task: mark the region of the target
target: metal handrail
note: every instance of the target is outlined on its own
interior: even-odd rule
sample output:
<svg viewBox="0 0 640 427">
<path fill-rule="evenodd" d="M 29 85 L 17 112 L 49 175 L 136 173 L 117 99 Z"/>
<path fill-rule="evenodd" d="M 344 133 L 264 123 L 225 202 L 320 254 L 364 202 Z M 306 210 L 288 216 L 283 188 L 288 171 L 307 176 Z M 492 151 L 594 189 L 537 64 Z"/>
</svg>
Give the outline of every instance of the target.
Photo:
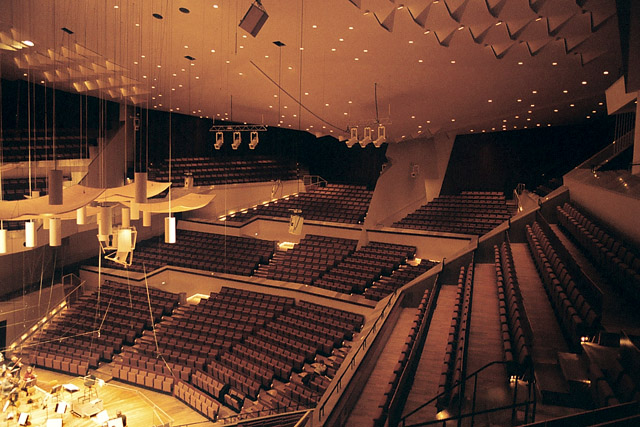
<svg viewBox="0 0 640 427">
<path fill-rule="evenodd" d="M 324 394 L 322 405 L 318 405 L 318 421 L 320 421 L 324 415 L 325 411 L 325 407 L 329 399 L 342 388 L 342 380 L 349 369 L 351 370 L 355 369 L 355 357 L 368 346 L 367 341 L 371 334 L 376 332 L 378 324 L 385 315 L 387 315 L 387 308 L 398 300 L 399 293 L 395 290 L 383 308 L 380 314 L 376 319 L 373 325 L 365 337 L 363 337 L 360 346 L 352 353 L 346 369 L 345 369 L 336 381 L 334 377 L 334 385 L 330 392 Z M 345 360 L 343 364 L 347 361 Z"/>
<path fill-rule="evenodd" d="M 533 394 L 534 398 L 533 403 L 529 400 L 520 404 L 514 403 L 505 407 L 507 408 L 496 408 L 475 412 L 475 398 L 477 383 L 477 376 L 483 371 L 494 365 L 506 365 L 510 363 L 502 360 L 497 360 L 488 363 L 467 376 L 463 379 L 460 379 L 451 386 L 452 389 L 459 385 L 467 382 L 470 378 L 475 377 L 473 401 L 473 408 L 470 414 L 461 414 L 446 419 L 449 420 L 460 419 L 477 414 L 501 410 L 508 408 L 515 408 L 524 404 L 534 403 L 532 416 L 535 420 L 535 406 L 536 404 L 535 393 Z M 407 414 L 400 419 L 401 425 L 405 427 L 407 426 L 406 422 L 407 418 L 411 416 L 417 412 L 435 401 L 439 398 L 445 395 L 448 391 L 443 391 Z M 428 422 L 415 425 L 424 425 L 442 422 L 444 420 L 434 420 Z M 530 387 L 535 381 L 535 377 L 531 374 L 529 383 Z M 517 380 L 514 398 L 517 397 Z"/>
<path fill-rule="evenodd" d="M 303 183 L 305 186 L 312 185 L 317 185 L 321 186 L 326 187 L 328 183 L 328 181 L 322 177 L 318 175 L 304 175 L 303 178 Z"/>
</svg>

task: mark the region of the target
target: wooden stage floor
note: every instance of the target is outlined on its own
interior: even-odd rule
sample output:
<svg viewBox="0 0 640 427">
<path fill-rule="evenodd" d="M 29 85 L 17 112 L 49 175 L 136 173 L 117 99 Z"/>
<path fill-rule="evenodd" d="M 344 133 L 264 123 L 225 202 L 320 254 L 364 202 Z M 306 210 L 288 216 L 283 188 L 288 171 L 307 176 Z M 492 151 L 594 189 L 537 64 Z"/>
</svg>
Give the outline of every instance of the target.
<svg viewBox="0 0 640 427">
<path fill-rule="evenodd" d="M 10 406 L 0 414 L 0 427 L 9 427 L 18 426 L 18 417 L 21 412 L 28 412 L 30 425 L 36 427 L 47 426 L 48 419 L 62 418 L 64 427 L 93 427 L 100 426 L 95 416 L 81 417 L 71 412 L 72 405 L 78 410 L 84 399 L 84 380 L 80 377 L 75 377 L 39 368 L 36 372 L 38 376 L 38 386 L 35 395 L 28 397 L 22 391 L 16 408 Z M 96 385 L 95 389 L 102 405 L 102 409 L 106 410 L 109 418 L 114 418 L 118 409 L 127 416 L 127 426 L 132 427 L 150 427 L 167 423 L 173 426 L 188 425 L 198 427 L 203 427 L 216 425 L 177 399 L 172 396 L 129 385 L 115 380 L 111 380 L 100 386 Z M 69 407 L 64 415 L 55 414 L 56 398 L 50 395 L 47 400 L 47 394 L 55 384 L 72 384 L 78 387 L 78 391 L 72 394 L 64 390 L 59 393 L 58 400 L 66 402 Z M 98 406 L 84 406 L 83 413 L 94 412 Z M 12 411 L 16 415 L 11 419 L 6 419 Z M 94 401 L 96 395 L 92 395 L 89 401 Z M 1 406 L 4 407 L 4 399 Z"/>
</svg>

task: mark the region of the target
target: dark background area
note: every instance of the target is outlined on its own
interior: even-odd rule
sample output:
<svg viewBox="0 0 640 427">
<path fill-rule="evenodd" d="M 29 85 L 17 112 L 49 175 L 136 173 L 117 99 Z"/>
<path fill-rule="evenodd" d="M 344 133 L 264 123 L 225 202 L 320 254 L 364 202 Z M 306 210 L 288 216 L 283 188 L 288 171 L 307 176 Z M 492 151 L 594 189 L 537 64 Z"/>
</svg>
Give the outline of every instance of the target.
<svg viewBox="0 0 640 427">
<path fill-rule="evenodd" d="M 477 134 L 460 135 L 456 137 L 441 190 L 441 194 L 457 194 L 464 190 L 487 191 L 503 191 L 508 198 L 518 183 L 525 183 L 527 189 L 533 190 L 539 185 L 545 185 L 553 178 L 561 179 L 563 175 L 609 144 L 614 139 L 615 117 L 605 117 L 598 119 L 593 119 L 583 124 Z"/>
</svg>

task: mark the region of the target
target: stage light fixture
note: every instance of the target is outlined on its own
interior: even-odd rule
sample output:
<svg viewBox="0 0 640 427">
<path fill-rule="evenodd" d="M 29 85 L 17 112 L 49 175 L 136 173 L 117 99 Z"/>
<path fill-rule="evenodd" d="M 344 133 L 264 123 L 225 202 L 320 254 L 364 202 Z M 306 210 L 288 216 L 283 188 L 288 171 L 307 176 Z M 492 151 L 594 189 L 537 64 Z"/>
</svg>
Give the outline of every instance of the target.
<svg viewBox="0 0 640 427">
<path fill-rule="evenodd" d="M 239 27 L 243 29 L 249 33 L 255 38 L 268 18 L 269 17 L 266 11 L 262 5 L 260 0 L 255 0 L 246 13 L 240 22 Z"/>
<path fill-rule="evenodd" d="M 377 136 L 376 140 L 373 141 L 374 147 L 378 148 L 384 143 L 387 141 L 386 136 L 386 130 L 385 126 L 381 125 L 379 125 L 377 131 Z"/>
<path fill-rule="evenodd" d="M 232 148 L 233 150 L 237 150 L 241 143 L 241 134 L 239 131 L 235 131 L 234 133 L 233 131 L 233 137 Z"/>
<path fill-rule="evenodd" d="M 256 131 L 252 131 L 250 134 L 250 139 L 249 148 L 253 150 L 258 145 L 259 141 L 258 132 Z"/>
<path fill-rule="evenodd" d="M 371 127 L 367 126 L 365 127 L 364 128 L 364 136 L 362 140 L 359 143 L 362 148 L 365 148 L 368 144 L 372 142 L 372 138 L 371 136 L 372 134 Z"/>
<path fill-rule="evenodd" d="M 346 142 L 346 144 L 348 148 L 352 148 L 358 141 L 358 132 L 357 127 L 352 127 L 350 130 L 350 137 Z"/>
<path fill-rule="evenodd" d="M 222 146 L 224 143 L 224 137 L 223 132 L 218 131 L 215 135 L 215 142 L 214 146 L 216 150 L 220 150 Z"/>
</svg>

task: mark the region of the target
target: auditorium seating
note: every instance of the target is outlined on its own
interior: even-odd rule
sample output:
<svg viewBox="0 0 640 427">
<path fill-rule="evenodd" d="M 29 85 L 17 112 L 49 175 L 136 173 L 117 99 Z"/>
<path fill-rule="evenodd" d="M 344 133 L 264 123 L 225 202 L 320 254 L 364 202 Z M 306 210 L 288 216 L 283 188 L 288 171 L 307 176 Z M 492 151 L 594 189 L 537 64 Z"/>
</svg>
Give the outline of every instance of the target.
<svg viewBox="0 0 640 427">
<path fill-rule="evenodd" d="M 527 373 L 532 366 L 531 351 L 531 336 L 525 332 L 529 330 L 526 316 L 523 306 L 509 241 L 505 241 L 500 246 L 494 245 L 494 258 L 499 307 L 503 352 L 503 359 L 507 364 L 507 372 L 509 376 L 521 376 Z"/>
<path fill-rule="evenodd" d="M 640 258 L 637 251 L 633 246 L 611 234 L 593 220 L 567 202 L 562 207 L 557 206 L 557 216 L 559 224 L 571 234 L 584 251 L 609 279 L 611 283 L 620 287 L 622 291 L 637 301 L 640 301 Z"/>
<path fill-rule="evenodd" d="M 362 294 L 372 283 L 383 275 L 389 275 L 408 259 L 412 259 L 417 249 L 413 246 L 376 242 L 370 242 L 345 258 L 327 272 L 323 274 L 321 278 L 314 281 L 314 286 L 347 294 L 357 293 Z"/>
<path fill-rule="evenodd" d="M 145 268 L 148 272 L 166 265 L 249 276 L 261 263 L 265 263 L 272 256 L 275 249 L 275 242 L 247 237 L 227 236 L 211 233 L 199 232 L 187 230 L 177 230 L 176 244 L 168 244 L 157 238 L 147 240 L 138 244 L 134 253 L 133 262 L 129 269 L 133 271 L 142 272 Z M 112 268 L 123 268 L 122 266 L 110 261 L 104 262 L 105 266 Z"/>
<path fill-rule="evenodd" d="M 383 276 L 379 279 L 373 282 L 372 286 L 365 289 L 364 294 L 365 298 L 376 301 L 380 300 L 389 294 L 400 288 L 409 282 L 427 271 L 439 263 L 437 262 L 423 259 L 420 263 L 416 265 L 410 264 L 402 265 L 389 276 Z"/>
<path fill-rule="evenodd" d="M 258 216 L 286 218 L 290 217 L 293 211 L 302 211 L 299 215 L 303 217 L 305 221 L 309 220 L 355 224 L 359 224 L 363 222 L 366 215 L 373 192 L 362 186 L 339 184 L 327 184 L 326 187 L 309 188 L 306 192 L 299 193 L 229 215 L 225 218 L 226 222 L 243 223 Z"/>
<path fill-rule="evenodd" d="M 171 160 L 172 175 L 171 180 L 173 186 L 183 186 L 187 176 L 192 176 L 195 186 L 216 185 L 283 180 L 292 180 L 297 179 L 296 165 L 278 159 L 261 156 L 253 156 L 249 158 L 237 158 L 219 159 L 207 157 L 190 157 L 176 158 Z M 149 165 L 149 179 L 165 182 L 169 182 L 169 159 L 165 160 L 157 165 Z"/>
<path fill-rule="evenodd" d="M 19 129 L 17 130 L 5 129 L 2 144 L 2 153 L 4 162 L 15 162 L 40 161 L 53 160 L 53 140 L 52 129 L 39 129 L 35 130 Z M 57 129 L 55 138 L 56 144 L 56 160 L 86 158 L 88 158 L 88 145 L 96 145 L 96 138 L 92 136 L 88 137 L 82 136 L 80 130 L 76 129 Z"/>
<path fill-rule="evenodd" d="M 237 412 L 242 412 L 246 403 L 257 414 L 260 407 L 271 408 L 312 407 L 330 382 L 325 376 L 314 376 L 312 380 L 302 380 L 304 368 L 322 358 L 326 360 L 361 328 L 364 322 L 364 316 L 303 301 L 296 302 L 291 298 L 226 287 L 222 287 L 220 291 L 200 300 L 197 305 L 186 305 L 179 308 L 156 325 L 155 335 L 146 330 L 131 349 L 119 357 L 117 365 L 150 372 L 189 382 L 197 388 Z M 326 366 L 326 375 L 334 376 L 339 364 Z M 273 382 L 286 385 L 277 391 L 273 391 Z M 156 359 L 158 351 L 164 356 L 162 362 Z M 137 381 L 148 381 L 142 376 Z"/>
<path fill-rule="evenodd" d="M 436 404 L 439 410 L 446 408 L 453 399 L 461 397 L 464 385 L 462 381 L 466 378 L 466 362 L 471 316 L 471 308 L 473 281 L 473 260 L 467 268 L 461 267 L 458 280 L 457 290 L 452 318 L 444 360 L 438 387 L 438 398 Z"/>
<path fill-rule="evenodd" d="M 179 399 L 211 420 L 216 421 L 219 412 L 220 405 L 210 396 L 197 388 L 183 381 L 178 381 L 174 389 L 174 395 Z"/>
<path fill-rule="evenodd" d="M 505 221 L 510 217 L 503 192 L 478 192 L 464 191 L 458 195 L 442 195 L 411 213 L 399 221 L 394 223 L 391 227 L 410 229 L 467 234 L 481 235 L 486 233 Z"/>
<path fill-rule="evenodd" d="M 391 402 L 398 388 L 403 372 L 407 369 L 410 355 L 418 337 L 418 333 L 425 321 L 425 316 L 427 309 L 429 298 L 429 290 L 427 289 L 424 293 L 417 309 L 411 329 L 403 347 L 397 363 L 395 366 L 385 389 L 384 395 L 378 406 L 374 415 L 374 426 L 382 427 L 385 423 Z M 420 353 L 415 356 L 420 357 Z"/>
<path fill-rule="evenodd" d="M 331 268 L 355 251 L 357 244 L 356 240 L 336 238 L 316 235 L 306 235 L 294 248 L 279 254 L 280 258 L 272 260 L 265 269 L 265 278 L 306 284 L 310 285 Z"/>
<path fill-rule="evenodd" d="M 566 336 L 569 344 L 575 348 L 581 341 L 582 337 L 591 336 L 599 329 L 600 317 L 581 293 L 579 288 L 567 270 L 563 262 L 557 254 L 539 224 L 535 221 L 532 226 L 526 224 L 526 233 L 529 246 L 539 274 L 545 287 L 549 299 Z"/>
<path fill-rule="evenodd" d="M 98 368 L 100 361 L 111 361 L 115 352 L 119 353 L 124 343 L 132 344 L 144 329 L 151 326 L 150 310 L 153 315 L 153 321 L 157 323 L 163 315 L 171 313 L 178 303 L 178 295 L 151 288 L 147 289 L 139 286 L 129 286 L 117 282 L 105 281 L 98 291 L 83 297 L 51 321 L 43 331 L 38 332 L 34 338 L 35 361 L 37 365 L 70 373 L 78 373 L 79 368 L 73 366 L 86 366 L 83 371 L 89 368 Z M 61 356 L 73 359 L 71 364 L 56 363 Z"/>
</svg>

